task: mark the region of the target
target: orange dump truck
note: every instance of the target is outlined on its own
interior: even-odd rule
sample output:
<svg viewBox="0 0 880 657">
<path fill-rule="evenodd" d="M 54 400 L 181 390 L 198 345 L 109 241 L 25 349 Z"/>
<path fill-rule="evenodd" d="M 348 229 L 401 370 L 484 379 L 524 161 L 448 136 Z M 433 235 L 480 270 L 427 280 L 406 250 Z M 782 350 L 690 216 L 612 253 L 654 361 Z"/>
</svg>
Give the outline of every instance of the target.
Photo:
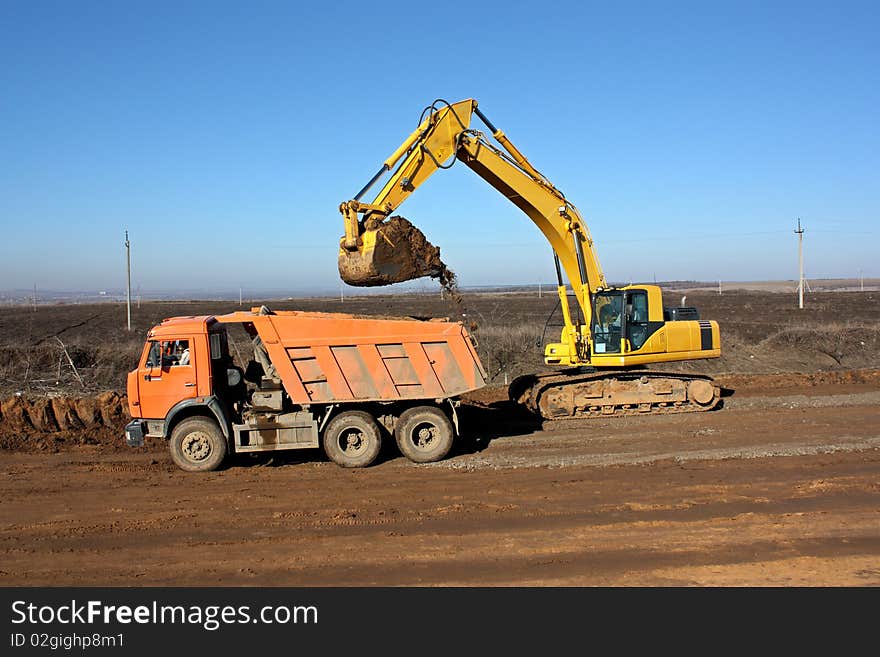
<svg viewBox="0 0 880 657">
<path fill-rule="evenodd" d="M 369 318 L 337 313 L 273 312 L 264 307 L 225 315 L 170 318 L 151 329 L 137 368 L 128 374 L 127 387 L 131 420 L 124 432 L 128 446 L 142 446 L 145 436 L 168 438 L 172 459 L 187 472 L 215 470 L 229 454 L 323 447 L 329 458 L 343 467 L 364 467 L 376 460 L 384 435 L 393 435 L 402 453 L 414 462 L 430 462 L 445 458 L 458 432 L 458 395 L 485 386 L 486 376 L 470 336 L 459 322 Z M 240 324 L 250 341 L 254 356 L 243 368 L 236 365 L 230 352 L 227 326 Z"/>
</svg>

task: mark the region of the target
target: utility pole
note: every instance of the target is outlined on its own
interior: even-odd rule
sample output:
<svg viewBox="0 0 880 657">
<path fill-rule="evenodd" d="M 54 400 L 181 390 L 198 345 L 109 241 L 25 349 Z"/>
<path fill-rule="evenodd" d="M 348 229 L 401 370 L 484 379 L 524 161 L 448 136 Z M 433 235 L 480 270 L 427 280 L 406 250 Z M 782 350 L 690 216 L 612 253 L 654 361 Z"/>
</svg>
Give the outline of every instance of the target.
<svg viewBox="0 0 880 657">
<path fill-rule="evenodd" d="M 799 282 L 798 286 L 799 300 L 799 308 L 803 310 L 804 282 L 803 255 L 803 235 L 805 231 L 801 226 L 800 218 L 798 216 L 798 228 L 794 231 L 798 236 L 798 247 L 799 269 Z"/>
<path fill-rule="evenodd" d="M 719 296 L 722 295 L 722 283 L 721 279 L 719 279 L 718 284 L 718 292 Z"/>
<path fill-rule="evenodd" d="M 242 288 L 240 285 L 239 292 L 239 307 L 241 307 L 243 302 L 242 297 Z"/>
<path fill-rule="evenodd" d="M 538 288 L 538 297 L 539 299 L 542 298 L 542 285 L 539 281 Z"/>
<path fill-rule="evenodd" d="M 127 260 L 127 330 L 131 332 L 131 277 L 130 254 L 130 243 L 128 233 L 126 229 L 125 234 L 126 260 Z"/>
<path fill-rule="evenodd" d="M 864 281 L 863 272 L 864 271 L 860 270 L 860 291 L 864 292 Z"/>
<path fill-rule="evenodd" d="M 36 312 L 37 300 L 37 287 L 36 283 L 34 283 L 33 296 L 32 303 L 33 301 L 33 311 Z"/>
</svg>

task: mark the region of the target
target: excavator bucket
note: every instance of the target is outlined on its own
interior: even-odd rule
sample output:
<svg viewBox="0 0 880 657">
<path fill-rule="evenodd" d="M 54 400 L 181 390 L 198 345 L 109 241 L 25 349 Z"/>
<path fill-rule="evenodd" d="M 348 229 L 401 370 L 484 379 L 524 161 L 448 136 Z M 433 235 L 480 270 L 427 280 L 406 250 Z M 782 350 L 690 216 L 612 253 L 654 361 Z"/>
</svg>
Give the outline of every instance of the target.
<svg viewBox="0 0 880 657">
<path fill-rule="evenodd" d="M 430 243 L 421 231 L 403 217 L 393 216 L 374 228 L 365 230 L 359 238 L 357 250 L 350 251 L 341 246 L 339 251 L 338 266 L 341 279 L 351 286 L 367 287 L 388 285 L 427 276 L 441 278 L 447 269 L 440 258 L 440 249 Z"/>
</svg>

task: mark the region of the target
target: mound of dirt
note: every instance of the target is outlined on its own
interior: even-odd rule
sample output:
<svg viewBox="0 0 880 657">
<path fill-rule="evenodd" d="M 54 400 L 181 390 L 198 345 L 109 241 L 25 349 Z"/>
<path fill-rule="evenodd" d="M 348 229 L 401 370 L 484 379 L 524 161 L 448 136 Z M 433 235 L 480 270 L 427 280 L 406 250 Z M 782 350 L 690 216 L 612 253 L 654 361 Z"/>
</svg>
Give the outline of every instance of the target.
<svg viewBox="0 0 880 657">
<path fill-rule="evenodd" d="M 119 447 L 124 446 L 121 437 L 128 418 L 127 397 L 116 392 L 109 391 L 90 397 L 41 397 L 33 399 L 17 395 L 0 401 L 0 449 L 23 451 L 47 450 L 56 451 L 63 445 L 98 444 Z"/>
<path fill-rule="evenodd" d="M 876 357 L 880 350 L 880 330 L 873 327 L 853 326 L 851 327 L 830 327 L 826 329 L 798 328 L 785 329 L 766 339 L 763 346 L 772 350 L 793 349 L 803 353 L 818 353 L 830 357 L 840 366 L 856 367 L 876 364 Z"/>
<path fill-rule="evenodd" d="M 812 388 L 827 386 L 869 385 L 880 386 L 880 370 L 874 369 L 862 370 L 836 370 L 806 373 L 792 373 L 788 372 L 773 374 L 752 375 L 746 374 L 728 374 L 716 377 L 716 381 L 722 385 L 733 389 L 744 388 L 757 388 L 764 391 L 798 388 L 806 391 Z"/>
</svg>

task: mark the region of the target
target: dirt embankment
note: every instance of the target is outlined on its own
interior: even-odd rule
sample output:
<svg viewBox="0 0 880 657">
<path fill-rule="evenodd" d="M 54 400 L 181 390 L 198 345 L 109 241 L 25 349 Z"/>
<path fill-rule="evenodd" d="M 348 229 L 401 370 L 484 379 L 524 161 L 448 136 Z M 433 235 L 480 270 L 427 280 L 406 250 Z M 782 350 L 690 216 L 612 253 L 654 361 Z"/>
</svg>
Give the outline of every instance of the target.
<svg viewBox="0 0 880 657">
<path fill-rule="evenodd" d="M 869 384 L 880 386 L 880 370 L 874 369 L 855 370 L 825 371 L 807 373 L 788 373 L 768 374 L 759 376 L 743 374 L 723 374 L 715 377 L 719 384 L 734 391 L 740 388 L 745 392 L 771 392 L 788 391 L 794 389 L 808 390 L 830 386 L 841 386 Z"/>
<path fill-rule="evenodd" d="M 20 451 L 57 451 L 66 446 L 89 444 L 110 446 L 121 445 L 121 438 L 124 426 L 129 419 L 126 396 L 112 391 L 89 397 L 43 397 L 31 399 L 16 395 L 0 401 L 0 449 Z"/>
</svg>

